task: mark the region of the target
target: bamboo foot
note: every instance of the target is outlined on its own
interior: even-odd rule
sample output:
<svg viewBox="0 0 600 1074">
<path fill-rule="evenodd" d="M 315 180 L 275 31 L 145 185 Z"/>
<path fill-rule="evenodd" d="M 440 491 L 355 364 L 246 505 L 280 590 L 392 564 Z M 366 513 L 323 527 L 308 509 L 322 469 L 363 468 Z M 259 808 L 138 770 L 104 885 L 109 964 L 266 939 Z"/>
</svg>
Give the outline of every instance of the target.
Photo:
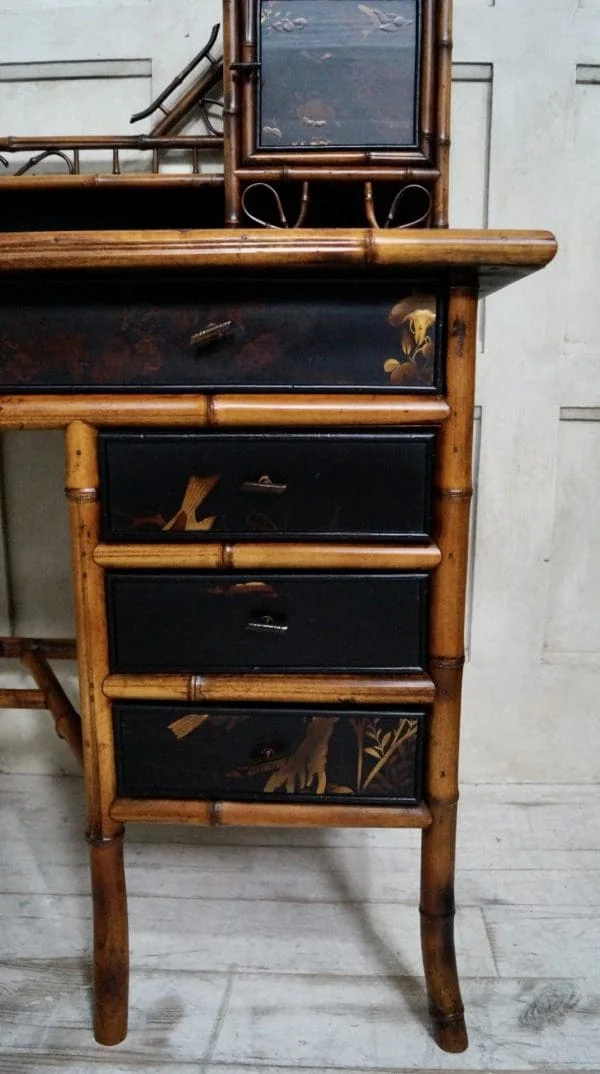
<svg viewBox="0 0 600 1074">
<path fill-rule="evenodd" d="M 94 1035 L 97 1042 L 104 1045 L 113 1046 L 123 1041 L 127 1034 L 129 966 L 127 906 L 123 856 L 123 832 L 104 840 L 89 836 L 94 928 L 94 961 L 93 970 L 94 992 Z"/>
<path fill-rule="evenodd" d="M 448 1052 L 458 1053 L 467 1050 L 468 1042 L 456 963 L 454 944 L 454 913 L 434 916 L 421 912 L 421 933 L 423 958 L 429 1002 L 429 1009 L 433 1024 L 434 1038 L 441 1049 Z"/>
<path fill-rule="evenodd" d="M 444 1051 L 457 1053 L 466 1050 L 468 1043 L 455 954 L 454 931 L 454 865 L 457 807 L 455 802 L 431 803 L 433 825 L 423 833 L 422 844 L 421 898 L 421 942 L 430 1013 L 432 1018 L 436 1043 Z"/>
</svg>

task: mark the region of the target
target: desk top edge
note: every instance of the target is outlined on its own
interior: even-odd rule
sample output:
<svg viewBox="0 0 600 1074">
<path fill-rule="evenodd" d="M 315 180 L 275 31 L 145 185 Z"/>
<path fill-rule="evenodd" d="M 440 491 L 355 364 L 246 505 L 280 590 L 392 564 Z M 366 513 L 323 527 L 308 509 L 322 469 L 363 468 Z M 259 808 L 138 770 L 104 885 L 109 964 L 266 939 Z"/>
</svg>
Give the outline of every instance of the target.
<svg viewBox="0 0 600 1074">
<path fill-rule="evenodd" d="M 434 229 L 405 230 L 399 233 L 373 231 L 369 229 L 304 229 L 272 232 L 259 229 L 208 230 L 17 232 L 0 234 L 0 273 L 56 272 L 81 271 L 234 270 L 293 267 L 294 271 L 309 269 L 388 269 L 462 272 L 484 296 L 546 266 L 556 255 L 557 243 L 550 231 L 530 231 Z"/>
</svg>

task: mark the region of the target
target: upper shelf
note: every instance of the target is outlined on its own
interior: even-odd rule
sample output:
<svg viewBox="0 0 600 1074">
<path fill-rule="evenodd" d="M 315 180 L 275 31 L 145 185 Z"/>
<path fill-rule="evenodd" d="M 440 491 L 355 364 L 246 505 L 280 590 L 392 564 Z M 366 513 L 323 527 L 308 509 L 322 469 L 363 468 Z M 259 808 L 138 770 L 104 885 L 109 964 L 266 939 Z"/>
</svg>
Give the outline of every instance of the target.
<svg viewBox="0 0 600 1074">
<path fill-rule="evenodd" d="M 557 244 L 553 234 L 543 231 L 524 231 L 419 229 L 396 232 L 365 229 L 304 229 L 276 231 L 247 228 L 210 230 L 21 232 L 0 234 L 0 272 L 133 270 L 138 271 L 167 270 L 294 270 L 397 270 L 401 272 L 450 271 L 453 277 L 477 283 L 481 295 L 490 294 L 546 266 L 556 254 Z"/>
</svg>

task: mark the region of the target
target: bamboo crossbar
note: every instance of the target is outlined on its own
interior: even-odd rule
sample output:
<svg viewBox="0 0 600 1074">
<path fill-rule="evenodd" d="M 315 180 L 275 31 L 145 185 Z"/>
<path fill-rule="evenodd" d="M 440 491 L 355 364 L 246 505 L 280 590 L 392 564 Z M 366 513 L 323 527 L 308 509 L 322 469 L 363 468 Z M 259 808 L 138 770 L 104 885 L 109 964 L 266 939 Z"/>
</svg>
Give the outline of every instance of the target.
<svg viewBox="0 0 600 1074">
<path fill-rule="evenodd" d="M 155 822 L 202 825 L 215 827 L 240 826 L 296 827 L 313 828 L 342 826 L 348 827 L 410 828 L 425 829 L 431 824 L 431 815 L 425 804 L 413 807 L 355 805 L 351 804 L 262 803 L 219 801 L 151 800 L 117 798 L 112 804 L 110 812 L 113 819 L 120 822 Z"/>
<path fill-rule="evenodd" d="M 9 137 L 0 138 L 0 151 L 14 152 L 62 149 L 135 149 L 142 150 L 165 149 L 216 148 L 222 146 L 223 138 L 219 135 L 172 135 L 97 135 Z"/>
<path fill-rule="evenodd" d="M 382 570 L 433 569 L 441 562 L 441 552 L 435 544 L 398 546 L 353 544 L 249 543 L 156 544 L 98 545 L 94 552 L 94 562 L 105 568 L 160 569 L 164 568 L 229 569 L 299 569 Z"/>
<path fill-rule="evenodd" d="M 258 181 L 277 182 L 296 181 L 343 182 L 372 181 L 430 183 L 438 177 L 437 169 L 422 168 L 417 165 L 400 165 L 366 164 L 361 167 L 354 163 L 349 171 L 351 160 L 342 165 L 290 164 L 283 165 L 263 164 L 260 169 L 250 168 L 239 168 L 237 172 L 238 179 L 253 182 Z M 374 154 L 362 154 L 358 159 L 372 158 Z"/>
<path fill-rule="evenodd" d="M 26 651 L 35 650 L 47 659 L 57 660 L 76 660 L 76 644 L 74 640 L 68 639 L 45 639 L 11 636 L 9 637 L 0 637 L 0 658 L 20 658 Z"/>
<path fill-rule="evenodd" d="M 185 172 L 177 173 L 147 173 L 143 172 L 121 173 L 99 172 L 97 173 L 79 173 L 75 174 L 4 176 L 0 173 L 0 189 L 3 194 L 23 190 L 93 188 L 119 188 L 156 189 L 219 187 L 225 185 L 222 174 Z"/>
<path fill-rule="evenodd" d="M 366 394 L 358 396 L 298 395 L 223 395 L 213 396 L 190 394 L 168 395 L 112 395 L 0 395 L 0 430 L 64 428 L 77 419 L 86 422 L 97 428 L 118 426 L 175 427 L 291 426 L 300 427 L 325 426 L 420 425 L 440 424 L 450 416 L 450 407 L 440 396 L 401 396 Z"/>
<path fill-rule="evenodd" d="M 45 706 L 54 718 L 57 735 L 67 743 L 79 763 L 83 764 L 83 753 L 81 721 L 79 715 L 70 701 L 56 676 L 41 653 L 30 649 L 24 651 L 21 657 L 21 662 L 42 692 Z"/>
<path fill-rule="evenodd" d="M 39 709 L 41 710 L 46 708 L 46 699 L 43 691 L 38 690 L 15 688 L 2 688 L 0 691 L 0 709 Z"/>
<path fill-rule="evenodd" d="M 317 704 L 430 704 L 435 698 L 435 688 L 431 679 L 426 675 L 397 677 L 377 675 L 286 675 L 282 674 L 210 675 L 177 674 L 143 675 L 109 674 L 103 682 L 104 694 L 111 699 L 120 699 L 195 702 L 247 701 L 253 703 L 265 701 Z"/>
</svg>

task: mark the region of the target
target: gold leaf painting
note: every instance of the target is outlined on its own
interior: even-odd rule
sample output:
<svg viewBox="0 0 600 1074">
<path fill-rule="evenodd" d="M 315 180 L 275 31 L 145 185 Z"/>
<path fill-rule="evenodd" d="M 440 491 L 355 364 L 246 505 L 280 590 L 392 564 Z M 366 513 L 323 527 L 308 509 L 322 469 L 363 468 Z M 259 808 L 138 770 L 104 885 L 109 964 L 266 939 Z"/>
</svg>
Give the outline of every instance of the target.
<svg viewBox="0 0 600 1074">
<path fill-rule="evenodd" d="M 197 512 L 200 505 L 208 496 L 219 482 L 220 474 L 203 477 L 192 476 L 188 481 L 181 506 L 174 516 L 163 526 L 163 531 L 180 532 L 192 531 L 196 532 L 209 531 L 213 526 L 217 516 L 208 516 L 197 520 Z"/>
<path fill-rule="evenodd" d="M 383 367 L 393 385 L 409 387 L 432 386 L 434 378 L 436 311 L 437 304 L 435 296 L 429 295 L 413 295 L 402 300 L 393 307 L 388 316 L 388 324 L 400 329 L 400 342 L 401 358 L 390 358 L 386 360 Z"/>
<path fill-rule="evenodd" d="M 252 757 L 227 773 L 227 777 L 238 780 L 268 776 L 263 788 L 264 793 L 354 796 L 367 794 L 393 797 L 414 784 L 414 747 L 407 749 L 409 743 L 418 736 L 419 720 L 408 717 L 352 717 L 347 722 L 343 717 L 320 715 L 307 719 L 304 738 L 292 752 L 282 756 L 277 749 L 275 757 L 265 756 L 259 761 Z M 343 784 L 329 777 L 330 745 L 335 732 L 348 724 L 353 728 L 356 745 L 356 757 L 353 781 L 350 772 L 346 769 Z M 168 726 L 179 741 L 210 722 L 231 734 L 249 716 L 201 715 L 185 716 Z"/>
</svg>

